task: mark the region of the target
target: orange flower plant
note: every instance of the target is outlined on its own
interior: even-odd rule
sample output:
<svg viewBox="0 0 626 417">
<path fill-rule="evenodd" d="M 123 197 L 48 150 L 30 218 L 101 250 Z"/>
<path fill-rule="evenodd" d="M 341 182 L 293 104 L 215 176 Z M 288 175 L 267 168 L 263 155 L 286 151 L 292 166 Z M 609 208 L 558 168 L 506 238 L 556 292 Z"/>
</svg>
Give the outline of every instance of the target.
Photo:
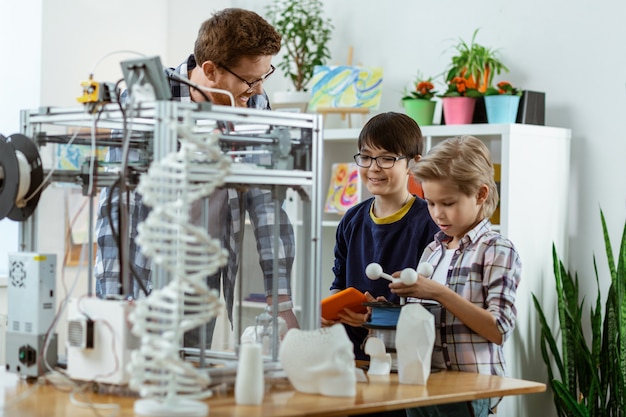
<svg viewBox="0 0 626 417">
<path fill-rule="evenodd" d="M 403 99 L 425 99 L 430 100 L 435 96 L 437 92 L 434 85 L 432 81 L 432 77 L 425 78 L 419 74 L 414 82 L 414 89 L 411 91 L 405 91 Z"/>
<path fill-rule="evenodd" d="M 497 50 L 476 43 L 475 39 L 479 29 L 476 29 L 473 34 L 471 42 L 467 43 L 460 38 L 458 42 L 454 47 L 456 53 L 451 59 L 451 63 L 449 67 L 445 78 L 448 85 L 448 91 L 442 95 L 445 97 L 454 96 L 462 96 L 475 97 L 486 93 L 487 89 L 491 86 L 493 76 L 503 71 L 508 72 L 508 69 L 499 58 Z M 464 79 L 463 84 L 465 88 L 463 95 L 456 86 L 459 84 L 457 77 Z"/>
<path fill-rule="evenodd" d="M 476 88 L 474 83 L 470 80 L 461 76 L 456 76 L 451 79 L 448 83 L 448 90 L 440 97 L 471 97 L 476 98 L 482 95 Z"/>
<path fill-rule="evenodd" d="M 497 84 L 497 88 L 495 87 L 490 87 L 486 89 L 485 95 L 514 95 L 521 96 L 522 92 L 518 89 L 512 86 L 511 82 L 506 81 L 502 81 Z"/>
</svg>

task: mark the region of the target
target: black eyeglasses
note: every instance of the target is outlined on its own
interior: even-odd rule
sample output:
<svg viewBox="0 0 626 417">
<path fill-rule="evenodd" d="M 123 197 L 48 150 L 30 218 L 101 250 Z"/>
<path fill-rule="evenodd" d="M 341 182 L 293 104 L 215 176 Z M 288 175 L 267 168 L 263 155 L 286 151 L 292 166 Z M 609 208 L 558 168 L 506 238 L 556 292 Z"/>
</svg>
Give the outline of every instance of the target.
<svg viewBox="0 0 626 417">
<path fill-rule="evenodd" d="M 270 70 L 265 74 L 259 78 L 251 82 L 248 81 L 241 77 L 225 66 L 217 64 L 222 68 L 243 82 L 249 87 L 246 93 L 251 93 L 256 86 L 260 83 L 264 82 L 267 78 L 273 74 L 276 68 L 272 65 L 270 65 Z"/>
<path fill-rule="evenodd" d="M 378 166 L 383 169 L 388 169 L 394 167 L 396 161 L 408 158 L 405 156 L 399 156 L 395 157 L 391 156 L 381 156 L 375 157 L 364 155 L 358 153 L 354 155 L 354 159 L 356 163 L 359 167 L 369 168 L 375 160 Z"/>
</svg>

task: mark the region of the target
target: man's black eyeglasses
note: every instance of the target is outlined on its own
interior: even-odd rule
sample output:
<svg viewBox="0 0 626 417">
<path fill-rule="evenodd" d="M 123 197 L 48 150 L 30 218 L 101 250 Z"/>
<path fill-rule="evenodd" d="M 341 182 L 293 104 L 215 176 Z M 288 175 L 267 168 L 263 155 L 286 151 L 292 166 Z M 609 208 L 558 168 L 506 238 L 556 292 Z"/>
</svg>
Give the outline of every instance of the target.
<svg viewBox="0 0 626 417">
<path fill-rule="evenodd" d="M 354 155 L 354 159 L 357 165 L 364 168 L 369 168 L 375 160 L 379 168 L 388 169 L 394 166 L 396 161 L 408 158 L 405 156 L 399 156 L 395 157 L 391 156 L 381 156 L 375 157 L 364 155 L 358 153 Z"/>
<path fill-rule="evenodd" d="M 267 78 L 273 74 L 276 68 L 272 65 L 270 65 L 270 70 L 265 74 L 259 78 L 251 82 L 246 80 L 225 66 L 217 64 L 222 68 L 243 82 L 249 87 L 246 93 L 251 93 L 256 86 L 260 83 L 264 82 Z"/>
</svg>

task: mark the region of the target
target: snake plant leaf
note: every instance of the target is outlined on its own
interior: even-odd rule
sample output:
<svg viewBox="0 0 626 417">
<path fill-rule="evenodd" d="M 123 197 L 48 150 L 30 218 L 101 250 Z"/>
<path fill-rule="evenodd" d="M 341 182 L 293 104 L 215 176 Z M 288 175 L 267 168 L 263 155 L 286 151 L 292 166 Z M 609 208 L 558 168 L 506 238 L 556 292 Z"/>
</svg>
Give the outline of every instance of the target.
<svg viewBox="0 0 626 417">
<path fill-rule="evenodd" d="M 609 404 L 616 409 L 621 411 L 621 416 L 626 414 L 625 386 L 626 382 L 626 302 L 625 298 L 626 278 L 626 223 L 623 231 L 618 258 L 618 262 L 616 267 L 605 218 L 601 211 L 601 218 L 604 238 L 611 279 L 611 285 L 607 299 L 607 311 L 605 320 L 609 320 L 607 328 L 608 353 L 610 362 L 607 370 L 609 378 Z"/>
<path fill-rule="evenodd" d="M 559 381 L 555 380 L 553 386 L 554 391 L 564 403 L 566 409 L 571 412 L 566 415 L 573 417 L 590 417 L 589 413 L 587 409 L 576 401 L 576 398 L 572 396 L 567 387 Z"/>
<path fill-rule="evenodd" d="M 573 290 L 573 285 L 567 285 L 571 281 L 571 277 L 558 257 L 555 246 L 553 244 L 553 265 L 556 282 L 557 300 L 557 307 L 560 327 L 562 332 L 561 337 L 562 341 L 561 358 L 563 365 L 561 376 L 570 393 L 575 396 L 576 394 L 576 381 L 573 354 L 575 347 L 570 324 L 567 318 L 568 304 L 568 297 L 571 297 Z"/>
<path fill-rule="evenodd" d="M 583 322 L 583 317 L 587 315 L 584 297 L 579 297 L 578 275 L 569 273 L 560 260 L 553 244 L 553 265 L 554 269 L 559 329 L 555 332 L 548 325 L 542 309 L 533 293 L 533 300 L 540 320 L 541 330 L 541 354 L 548 371 L 550 388 L 552 388 L 555 407 L 559 417 L 581 416 L 598 417 L 626 417 L 626 340 L 626 223 L 623 231 L 617 263 L 613 253 L 604 216 L 601 210 L 601 216 L 610 280 L 609 290 L 604 306 L 604 319 L 602 315 L 602 298 L 600 292 L 600 277 L 595 256 L 592 257 L 596 284 L 598 289 L 594 304 L 589 309 L 589 322 Z M 559 371 L 561 379 L 556 379 L 553 374 L 554 365 Z M 560 334 L 560 352 L 554 334 Z"/>
<path fill-rule="evenodd" d="M 562 359 L 559 353 L 556 341 L 551 332 L 543 311 L 535 295 L 532 294 L 533 301 L 539 316 L 539 320 L 541 325 L 542 335 L 542 350 L 546 350 L 545 345 L 547 343 L 554 358 L 560 376 L 563 378 L 564 374 Z M 550 374 L 550 381 L 552 378 L 552 369 L 550 360 L 547 356 L 547 351 L 544 357 L 544 361 L 548 367 L 548 370 Z"/>
</svg>

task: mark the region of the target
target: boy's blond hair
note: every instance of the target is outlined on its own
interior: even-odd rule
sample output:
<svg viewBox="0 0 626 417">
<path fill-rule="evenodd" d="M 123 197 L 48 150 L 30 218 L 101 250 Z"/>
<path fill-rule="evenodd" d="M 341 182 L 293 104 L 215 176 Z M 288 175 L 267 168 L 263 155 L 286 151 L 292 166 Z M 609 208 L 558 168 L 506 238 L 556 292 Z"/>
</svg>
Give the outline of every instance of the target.
<svg viewBox="0 0 626 417">
<path fill-rule="evenodd" d="M 468 196 L 474 196 L 482 185 L 487 185 L 489 189 L 487 198 L 483 205 L 481 215 L 485 218 L 491 217 L 497 206 L 499 197 L 494 178 L 494 169 L 491 161 L 489 149 L 482 141 L 472 136 L 461 136 L 447 139 L 434 147 L 412 168 L 412 173 L 418 181 L 439 180 L 447 181 L 457 187 L 459 191 Z"/>
</svg>

